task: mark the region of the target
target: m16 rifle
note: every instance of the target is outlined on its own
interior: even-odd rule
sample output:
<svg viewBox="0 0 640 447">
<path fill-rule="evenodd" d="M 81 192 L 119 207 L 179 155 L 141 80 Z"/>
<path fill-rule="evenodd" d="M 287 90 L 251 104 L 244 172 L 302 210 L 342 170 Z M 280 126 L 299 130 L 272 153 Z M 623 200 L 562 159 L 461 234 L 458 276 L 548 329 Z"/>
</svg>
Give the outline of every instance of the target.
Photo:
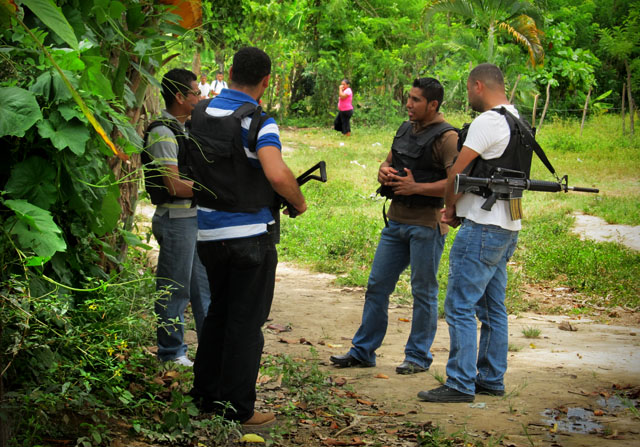
<svg viewBox="0 0 640 447">
<path fill-rule="evenodd" d="M 310 180 L 315 180 L 323 182 L 327 182 L 326 165 L 325 161 L 321 161 L 309 169 L 299 176 L 296 179 L 299 186 L 301 186 Z M 289 218 L 295 218 L 299 214 L 295 207 L 289 203 L 283 198 L 279 197 L 281 203 L 279 208 L 284 209 L 285 207 L 288 211 Z M 319 169 L 319 175 L 315 175 L 314 172 Z"/>
<path fill-rule="evenodd" d="M 524 190 L 549 192 L 572 191 L 594 193 L 598 193 L 600 189 L 568 186 L 568 175 L 564 176 L 556 182 L 527 179 L 525 172 L 500 168 L 496 168 L 490 178 L 469 177 L 465 174 L 456 174 L 454 189 L 455 193 L 488 191 L 487 199 L 481 208 L 489 212 L 497 200 L 510 200 L 510 211 L 512 220 L 516 220 L 522 217 L 521 197 Z"/>
</svg>

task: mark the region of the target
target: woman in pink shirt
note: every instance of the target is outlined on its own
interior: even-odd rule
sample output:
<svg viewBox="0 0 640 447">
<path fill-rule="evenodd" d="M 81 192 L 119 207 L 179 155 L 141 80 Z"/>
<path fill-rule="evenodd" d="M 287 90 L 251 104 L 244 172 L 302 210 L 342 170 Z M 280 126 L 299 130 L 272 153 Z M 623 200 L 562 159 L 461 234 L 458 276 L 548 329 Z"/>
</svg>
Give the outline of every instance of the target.
<svg viewBox="0 0 640 447">
<path fill-rule="evenodd" d="M 339 112 L 334 122 L 334 129 L 342 132 L 343 135 L 350 136 L 351 134 L 350 122 L 353 112 L 352 98 L 353 94 L 350 85 L 350 81 L 347 79 L 342 79 L 339 89 L 339 99 L 338 108 Z"/>
</svg>

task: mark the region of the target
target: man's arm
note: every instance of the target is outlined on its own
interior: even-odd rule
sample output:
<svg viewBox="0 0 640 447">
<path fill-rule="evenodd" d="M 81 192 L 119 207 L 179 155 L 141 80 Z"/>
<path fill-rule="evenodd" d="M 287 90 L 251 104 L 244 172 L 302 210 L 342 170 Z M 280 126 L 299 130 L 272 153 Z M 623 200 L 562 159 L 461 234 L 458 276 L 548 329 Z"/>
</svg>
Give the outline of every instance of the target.
<svg viewBox="0 0 640 447">
<path fill-rule="evenodd" d="M 274 146 L 263 146 L 257 151 L 257 155 L 267 179 L 270 183 L 274 190 L 288 202 L 295 207 L 299 214 L 305 213 L 307 207 L 305 199 L 298 185 L 295 177 L 282 158 L 280 150 Z"/>
<path fill-rule="evenodd" d="M 462 172 L 473 160 L 479 156 L 478 153 L 466 146 L 463 146 L 455 163 L 449 171 L 447 181 L 446 179 L 445 202 L 445 207 L 443 210 L 443 215 L 442 222 L 455 227 L 460 223 L 456 216 L 455 205 L 462 193 L 456 194 L 454 192 L 454 184 L 456 175 Z"/>
<path fill-rule="evenodd" d="M 170 195 L 183 198 L 189 198 L 193 196 L 192 186 L 194 182 L 181 179 L 179 175 L 178 166 L 174 165 L 163 165 L 162 170 L 163 174 L 163 183 L 168 189 Z"/>
</svg>

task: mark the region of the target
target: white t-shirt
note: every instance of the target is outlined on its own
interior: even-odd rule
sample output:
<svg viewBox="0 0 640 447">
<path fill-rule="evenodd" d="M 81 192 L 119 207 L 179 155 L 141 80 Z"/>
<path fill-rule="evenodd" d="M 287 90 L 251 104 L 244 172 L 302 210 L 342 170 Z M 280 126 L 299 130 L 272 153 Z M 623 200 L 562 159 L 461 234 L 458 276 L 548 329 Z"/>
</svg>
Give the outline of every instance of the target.
<svg viewBox="0 0 640 447">
<path fill-rule="evenodd" d="M 224 81 L 219 81 L 216 79 L 212 84 L 212 88 L 214 93 L 219 94 L 222 90 L 224 88 L 228 88 L 227 83 L 223 80 Z"/>
<path fill-rule="evenodd" d="M 505 117 L 498 112 L 489 110 L 479 115 L 471 124 L 464 145 L 478 153 L 481 158 L 486 160 L 498 158 L 502 155 L 510 140 L 510 129 Z M 487 199 L 472 193 L 464 193 L 456 203 L 456 214 L 471 220 L 479 224 L 494 225 L 512 231 L 519 231 L 521 227 L 521 220 L 511 220 L 508 200 L 497 200 L 489 212 L 480 208 Z M 520 117 L 514 106 L 504 104 L 505 108 L 515 116 Z"/>
<path fill-rule="evenodd" d="M 201 96 L 203 97 L 207 97 L 208 99 L 211 89 L 211 84 L 207 83 L 202 84 L 200 83 L 198 84 L 198 88 L 201 92 Z"/>
</svg>

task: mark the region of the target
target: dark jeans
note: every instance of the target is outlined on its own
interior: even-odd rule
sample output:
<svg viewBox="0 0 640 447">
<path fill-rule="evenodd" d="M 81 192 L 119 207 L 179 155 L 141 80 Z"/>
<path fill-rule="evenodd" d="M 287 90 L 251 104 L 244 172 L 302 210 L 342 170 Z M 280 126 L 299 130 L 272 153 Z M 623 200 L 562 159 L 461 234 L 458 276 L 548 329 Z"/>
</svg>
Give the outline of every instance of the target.
<svg viewBox="0 0 640 447">
<path fill-rule="evenodd" d="M 203 326 L 194 366 L 194 388 L 191 393 L 204 411 L 222 412 L 227 401 L 233 408 L 226 409 L 225 418 L 242 422 L 252 418 L 256 396 L 255 388 L 264 341 L 261 328 L 268 318 L 273 298 L 277 260 L 277 252 L 271 236 L 266 234 L 255 237 L 220 241 L 198 242 L 198 253 L 207 271 L 211 293 L 211 304 Z"/>
<path fill-rule="evenodd" d="M 350 124 L 350 120 L 353 114 L 353 109 L 346 111 L 339 111 L 339 112 L 334 121 L 334 130 L 342 132 L 343 135 L 351 132 Z"/>
</svg>

